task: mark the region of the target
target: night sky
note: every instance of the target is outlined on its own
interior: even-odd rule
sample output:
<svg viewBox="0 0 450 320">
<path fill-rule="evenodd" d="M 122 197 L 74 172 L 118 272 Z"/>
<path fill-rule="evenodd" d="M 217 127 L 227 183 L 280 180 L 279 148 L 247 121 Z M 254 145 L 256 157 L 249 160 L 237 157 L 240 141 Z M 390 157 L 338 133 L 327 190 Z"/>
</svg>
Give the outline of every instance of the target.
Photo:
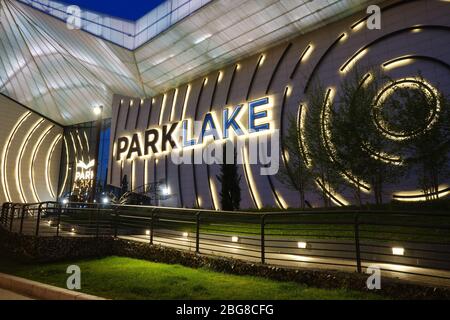
<svg viewBox="0 0 450 320">
<path fill-rule="evenodd" d="M 160 4 L 164 2 L 164 0 L 63 0 L 63 2 L 69 5 L 77 5 L 82 8 L 100 13 L 135 21 L 137 20 L 156 7 Z"/>
</svg>

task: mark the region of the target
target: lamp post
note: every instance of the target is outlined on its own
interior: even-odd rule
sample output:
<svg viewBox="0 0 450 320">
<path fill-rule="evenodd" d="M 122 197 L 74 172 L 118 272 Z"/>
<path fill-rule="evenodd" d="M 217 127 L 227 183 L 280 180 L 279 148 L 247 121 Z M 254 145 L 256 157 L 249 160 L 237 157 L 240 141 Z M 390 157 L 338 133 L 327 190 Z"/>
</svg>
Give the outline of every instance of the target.
<svg viewBox="0 0 450 320">
<path fill-rule="evenodd" d="M 93 110 L 94 114 L 97 116 L 96 123 L 96 137 L 95 158 L 95 163 L 93 173 L 93 183 L 91 191 L 91 197 L 90 201 L 91 203 L 95 200 L 96 196 L 97 188 L 97 179 L 99 162 L 98 160 L 99 156 L 100 142 L 102 126 L 102 124 L 103 106 L 96 106 Z"/>
</svg>

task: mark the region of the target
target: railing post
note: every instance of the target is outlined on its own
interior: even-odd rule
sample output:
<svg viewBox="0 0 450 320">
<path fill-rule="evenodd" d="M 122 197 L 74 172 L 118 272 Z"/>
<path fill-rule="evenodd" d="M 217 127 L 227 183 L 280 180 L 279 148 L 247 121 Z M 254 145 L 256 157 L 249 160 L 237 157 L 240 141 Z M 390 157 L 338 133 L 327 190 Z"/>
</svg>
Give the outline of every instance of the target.
<svg viewBox="0 0 450 320">
<path fill-rule="evenodd" d="M 41 218 L 42 210 L 43 203 L 40 203 L 38 207 L 37 224 L 36 222 L 35 236 L 38 237 L 39 235 L 40 222 Z"/>
<path fill-rule="evenodd" d="M 23 204 L 25 205 L 22 205 L 21 213 L 20 222 L 19 234 L 22 234 L 23 228 L 24 219 L 25 213 L 27 206 L 27 205 Z"/>
<path fill-rule="evenodd" d="M 0 223 L 4 225 L 5 223 L 5 215 L 7 211 L 6 208 L 8 207 L 9 209 L 9 203 L 3 203 L 1 212 Z"/>
<path fill-rule="evenodd" d="M 357 212 L 355 215 L 354 226 L 355 246 L 356 258 L 357 268 L 357 272 L 360 273 L 362 272 L 361 261 L 360 250 L 360 246 L 359 227 L 359 215 Z"/>
<path fill-rule="evenodd" d="M 60 231 L 61 214 L 62 212 L 62 205 L 60 204 L 58 204 L 58 209 L 57 224 L 56 235 L 58 238 Z"/>
<path fill-rule="evenodd" d="M 200 212 L 197 212 L 196 215 L 196 253 L 200 253 Z"/>
<path fill-rule="evenodd" d="M 4 205 L 4 209 L 2 206 L 2 223 L 6 228 L 7 224 L 9 211 L 11 207 L 12 204 L 10 203 L 5 203 Z"/>
<path fill-rule="evenodd" d="M 13 223 L 15 211 L 16 205 L 15 203 L 12 207 L 11 214 L 10 224 L 9 229 L 10 227 L 10 232 L 12 232 L 13 228 Z"/>
<path fill-rule="evenodd" d="M 151 212 L 151 216 L 150 231 L 150 245 L 153 245 L 154 226 L 154 222 L 155 216 L 154 211 L 155 213 L 156 208 L 153 208 Z"/>
<path fill-rule="evenodd" d="M 264 264 L 265 264 L 265 229 L 266 219 L 266 215 L 262 215 L 261 220 L 261 258 L 261 263 Z"/>
<path fill-rule="evenodd" d="M 114 238 L 117 238 L 118 236 L 118 227 L 119 211 L 119 207 L 117 206 L 115 206 L 114 213 Z"/>
<path fill-rule="evenodd" d="M 96 238 L 100 237 L 99 236 L 99 218 L 100 210 L 100 206 L 101 205 L 97 204 L 96 217 Z"/>
</svg>

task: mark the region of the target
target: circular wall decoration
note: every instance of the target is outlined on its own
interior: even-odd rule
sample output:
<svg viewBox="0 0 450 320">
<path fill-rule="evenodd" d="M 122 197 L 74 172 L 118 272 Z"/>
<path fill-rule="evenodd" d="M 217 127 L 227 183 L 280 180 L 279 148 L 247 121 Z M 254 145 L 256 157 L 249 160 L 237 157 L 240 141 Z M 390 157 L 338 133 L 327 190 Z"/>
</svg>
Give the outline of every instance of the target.
<svg viewBox="0 0 450 320">
<path fill-rule="evenodd" d="M 372 159 L 383 165 L 393 167 L 402 167 L 407 170 L 422 159 L 403 148 L 384 148 L 390 145 L 404 146 L 415 141 L 434 128 L 443 127 L 441 123 L 447 121 L 447 116 L 441 118 L 442 109 L 446 107 L 442 103 L 444 95 L 440 93 L 437 85 L 440 81 L 429 75 L 431 70 L 450 71 L 450 64 L 440 58 L 434 57 L 432 53 L 395 54 L 395 50 L 391 50 L 386 54 L 381 55 L 371 54 L 372 50 L 378 50 L 382 47 L 395 46 L 395 42 L 398 37 L 415 37 L 427 32 L 448 34 L 450 27 L 443 25 L 417 25 L 403 27 L 391 32 L 385 33 L 363 45 L 346 57 L 338 54 L 347 50 L 342 47 L 348 42 L 353 40 L 352 35 L 357 32 L 353 27 L 351 32 L 343 32 L 322 54 L 306 80 L 304 91 L 306 101 L 302 101 L 297 114 L 297 120 L 299 147 L 306 167 L 314 172 L 314 166 L 317 162 L 311 149 L 317 148 L 308 141 L 308 131 L 311 127 L 310 121 L 314 121 L 320 128 L 323 152 L 328 158 L 334 169 L 338 171 L 345 187 L 335 190 L 316 174 L 316 184 L 325 194 L 329 194 L 332 201 L 339 206 L 352 202 L 344 198 L 348 196 L 351 187 L 369 195 L 376 192 L 373 179 L 368 179 L 352 169 L 344 158 L 338 155 L 347 147 L 343 141 L 336 138 L 333 133 L 334 118 L 339 111 L 340 101 L 346 93 L 342 91 L 342 85 L 362 68 L 357 66 L 367 66 L 359 76 L 359 88 L 370 86 L 376 78 L 376 89 L 371 97 L 371 108 L 368 112 L 371 124 L 367 129 L 378 135 L 381 142 L 377 144 L 361 142 L 361 149 Z M 404 191 L 383 191 L 383 196 L 402 201 L 410 201 L 424 198 L 425 192 L 418 191 L 408 192 L 408 196 L 403 196 Z M 344 61 L 336 69 L 336 76 L 330 77 L 331 66 L 339 64 L 333 61 L 337 56 Z M 317 86 L 322 90 L 321 105 L 310 100 L 318 99 L 319 95 L 312 99 Z M 446 185 L 439 185 L 438 191 L 434 193 L 435 197 L 446 195 Z M 426 69 L 427 74 L 423 77 L 420 70 L 424 63 L 428 65 Z M 321 78 L 327 79 L 327 84 L 320 83 Z M 415 99 L 413 104 L 402 99 Z M 380 56 L 384 56 L 385 61 L 378 61 Z M 392 184 L 389 190 L 395 190 L 396 186 Z M 411 110 L 407 108 L 412 105 L 417 109 Z M 436 144 L 436 150 L 443 145 Z M 311 85 L 317 81 L 319 85 Z M 397 188 L 405 190 L 405 186 Z M 410 118 L 413 114 L 417 118 Z M 389 57 L 392 51 L 393 56 Z M 316 116 L 312 115 L 316 111 Z"/>
<path fill-rule="evenodd" d="M 439 94 L 438 90 L 432 85 L 423 79 L 410 78 L 406 78 L 391 82 L 380 91 L 374 101 L 373 114 L 373 119 L 376 126 L 387 138 L 395 140 L 401 140 L 413 138 L 427 130 L 438 120 L 439 113 L 441 108 Z M 398 124 L 392 126 L 387 118 L 383 109 L 389 106 L 389 99 L 393 97 L 398 91 L 417 91 L 416 97 L 420 99 L 421 97 L 422 106 L 424 109 L 424 113 L 427 113 L 426 119 L 417 119 L 425 125 L 419 128 L 399 128 Z M 411 122 L 415 119 L 405 119 Z"/>
</svg>

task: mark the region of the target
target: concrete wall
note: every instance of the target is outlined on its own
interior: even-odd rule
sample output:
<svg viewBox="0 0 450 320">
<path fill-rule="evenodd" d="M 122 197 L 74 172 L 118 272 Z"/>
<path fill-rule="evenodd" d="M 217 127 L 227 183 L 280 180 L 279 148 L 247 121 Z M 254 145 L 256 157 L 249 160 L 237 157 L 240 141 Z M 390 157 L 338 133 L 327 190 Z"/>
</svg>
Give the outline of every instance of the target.
<svg viewBox="0 0 450 320">
<path fill-rule="evenodd" d="M 58 187 L 59 171 L 62 141 L 62 127 L 27 109 L 4 95 L 0 95 L 0 183 L 0 203 L 6 202 L 33 203 L 37 202 L 55 200 Z"/>
<path fill-rule="evenodd" d="M 338 98 L 340 84 L 350 76 L 352 72 L 340 72 L 341 67 L 359 50 L 366 48 L 367 52 L 354 60 L 362 67 L 369 66 L 374 67 L 375 71 L 394 79 L 416 76 L 419 70 L 427 81 L 441 90 L 445 94 L 450 94 L 450 21 L 448 17 L 450 10 L 450 3 L 436 0 L 423 0 L 410 2 L 388 1 L 383 4 L 382 30 L 368 30 L 364 23 L 355 27 L 355 23 L 367 15 L 363 12 L 310 33 L 298 36 L 283 44 L 269 49 L 261 49 L 260 53 L 242 61 L 237 61 L 222 69 L 214 71 L 153 98 L 144 99 L 115 96 L 113 104 L 111 151 L 114 155 L 117 137 L 143 131 L 147 128 L 158 127 L 160 116 L 163 124 L 181 120 L 188 85 L 191 89 L 186 103 L 185 118 L 201 119 L 209 109 L 220 111 L 226 106 L 232 106 L 266 96 L 273 98 L 273 117 L 277 128 L 286 134 L 289 116 L 296 116 L 300 105 L 306 102 L 308 93 L 315 82 L 319 80 L 327 88 L 333 88 Z M 163 156 L 131 161 L 116 161 L 112 155 L 108 181 L 114 185 L 120 185 L 121 177 L 126 174 L 134 179 L 132 185 L 136 187 L 166 177 L 174 198 L 165 204 L 188 207 L 199 205 L 204 208 L 219 208 L 214 200 L 220 187 L 216 178 L 220 166 L 174 165 Z M 297 194 L 279 181 L 276 176 L 269 177 L 259 175 L 259 166 L 240 165 L 239 169 L 242 176 L 242 208 L 269 206 L 274 207 L 296 207 L 300 204 Z M 387 186 L 384 192 L 384 201 L 389 201 L 395 192 L 417 190 L 416 181 L 406 179 L 399 184 Z M 383 68 L 382 63 L 407 55 L 416 56 L 409 63 L 390 68 Z M 316 189 L 309 192 L 306 200 L 315 205 L 320 205 L 320 191 Z M 347 204 L 353 202 L 352 193 L 344 189 L 342 197 Z M 161 108 L 164 94 L 166 95 L 165 108 Z M 310 49 L 299 63 L 300 58 L 306 49 Z M 265 55 L 263 63 L 259 63 L 261 55 Z M 281 157 L 281 166 L 288 159 Z M 373 196 L 367 193 L 365 201 Z M 222 80 L 217 80 L 220 71 Z M 420 30 L 413 28 L 421 24 Z M 177 98 L 174 104 L 175 93 Z"/>
</svg>

